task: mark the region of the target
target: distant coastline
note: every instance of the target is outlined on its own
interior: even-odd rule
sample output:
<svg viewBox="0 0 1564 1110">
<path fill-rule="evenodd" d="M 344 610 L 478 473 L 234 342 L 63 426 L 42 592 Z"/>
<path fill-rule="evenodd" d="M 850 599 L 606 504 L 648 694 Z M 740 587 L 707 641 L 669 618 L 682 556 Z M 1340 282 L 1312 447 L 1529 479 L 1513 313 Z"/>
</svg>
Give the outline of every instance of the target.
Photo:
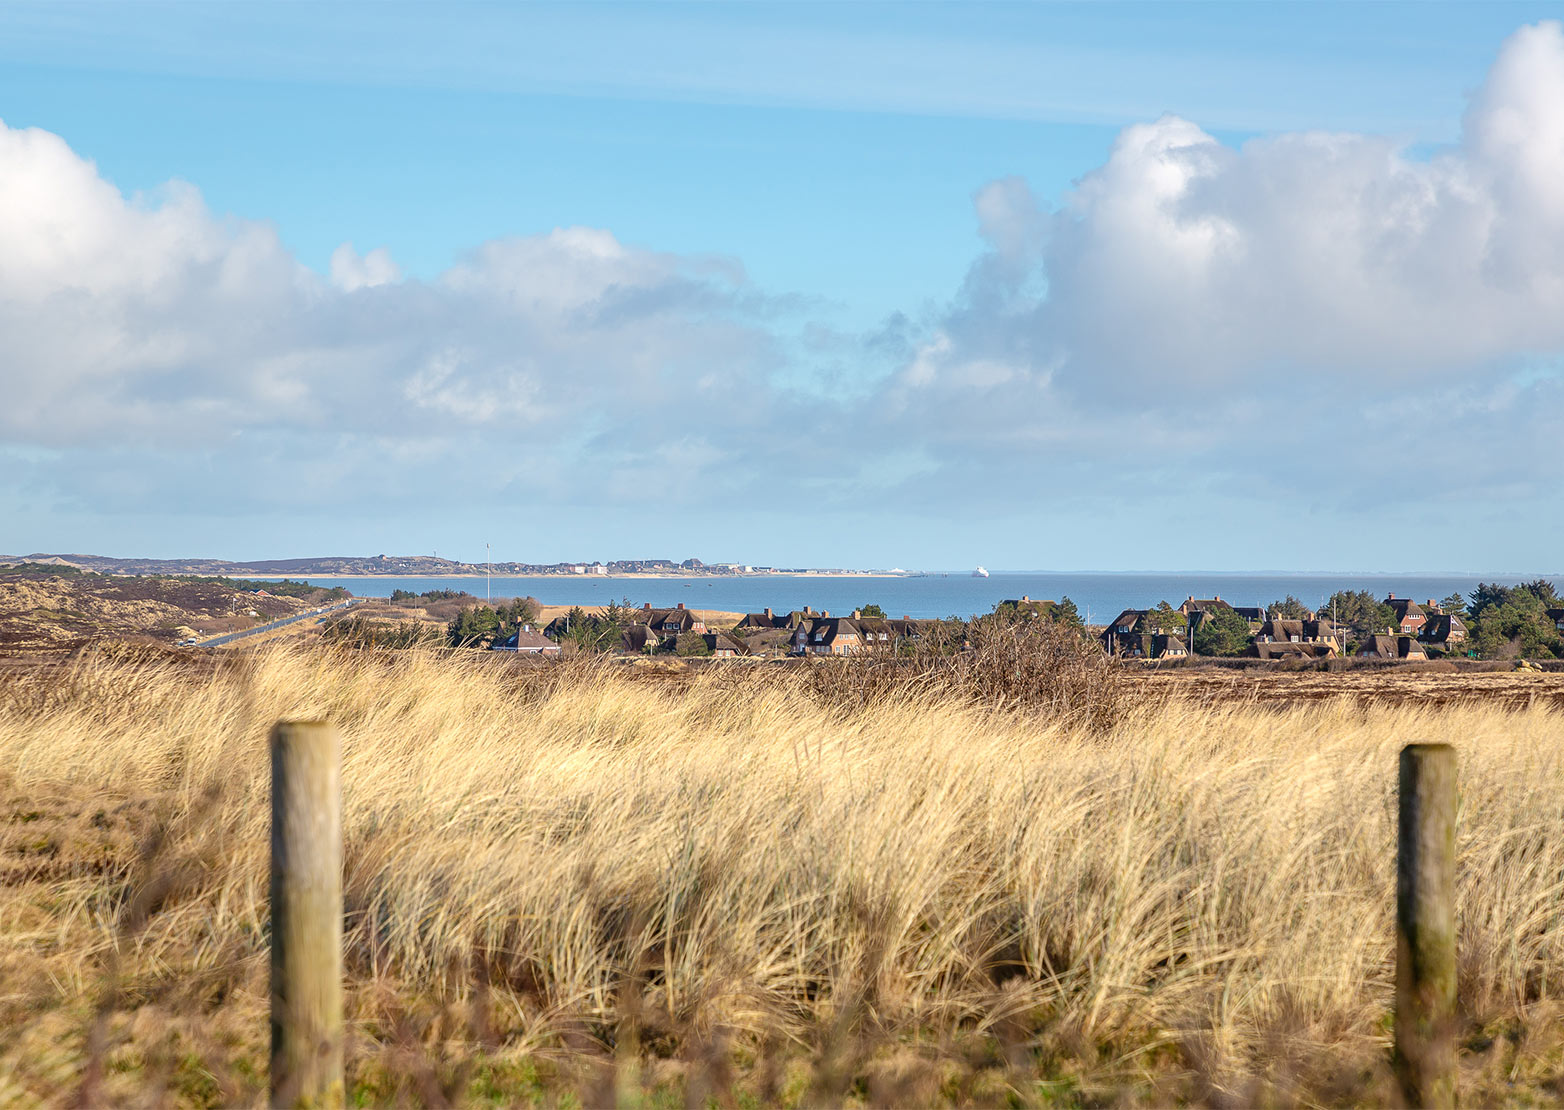
<svg viewBox="0 0 1564 1110">
<path fill-rule="evenodd" d="M 898 570 L 862 570 L 850 568 L 785 568 L 732 562 L 708 564 L 692 557 L 678 564 L 666 558 L 536 564 L 507 560 L 466 562 L 434 556 L 329 556 L 286 559 L 229 560 L 206 558 L 151 559 L 68 553 L 35 553 L 15 556 L 0 555 L 0 565 L 22 562 L 67 567 L 103 574 L 269 578 L 398 578 L 403 577 L 467 579 L 489 576 L 547 577 L 564 579 L 623 578 L 669 579 L 710 577 L 763 578 L 789 576 L 824 577 L 904 577 L 910 573 Z"/>
<path fill-rule="evenodd" d="M 564 581 L 660 580 L 703 579 L 710 578 L 760 580 L 772 578 L 891 579 L 922 577 L 917 573 L 896 573 L 884 571 L 808 571 L 728 573 L 716 575 L 700 572 L 666 573 L 638 572 L 616 572 L 608 575 L 557 573 L 519 575 L 513 572 L 496 570 L 489 575 L 482 571 L 475 572 L 418 574 L 411 576 L 421 579 L 477 580 L 521 577 L 558 579 Z M 411 577 L 404 573 L 386 571 L 381 573 L 300 573 L 310 579 L 346 579 Z M 272 570 L 264 573 L 252 572 L 246 576 L 258 579 L 279 579 L 286 577 Z"/>
</svg>

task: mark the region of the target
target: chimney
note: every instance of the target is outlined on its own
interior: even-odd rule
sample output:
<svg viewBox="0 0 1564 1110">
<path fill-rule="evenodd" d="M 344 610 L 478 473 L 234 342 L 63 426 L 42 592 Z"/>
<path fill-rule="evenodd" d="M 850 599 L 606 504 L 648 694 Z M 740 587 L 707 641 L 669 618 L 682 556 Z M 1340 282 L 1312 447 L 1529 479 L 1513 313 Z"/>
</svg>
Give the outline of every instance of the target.
<svg viewBox="0 0 1564 1110">
<path fill-rule="evenodd" d="M 861 616 L 861 610 L 857 609 L 853 610 L 851 615 L 852 619 L 859 619 Z"/>
<path fill-rule="evenodd" d="M 771 607 L 764 608 L 764 613 L 765 617 L 769 620 L 773 617 L 773 613 Z"/>
<path fill-rule="evenodd" d="M 1436 608 L 1436 603 L 1433 598 L 1426 601 L 1425 607 L 1431 609 Z"/>
<path fill-rule="evenodd" d="M 1392 601 L 1396 599 L 1396 596 L 1392 591 L 1388 596 L 1387 600 Z"/>
<path fill-rule="evenodd" d="M 1022 599 L 1021 597 L 1021 602 L 1026 603 L 1030 601 L 1029 595 L 1023 594 Z"/>
<path fill-rule="evenodd" d="M 830 615 L 828 610 L 823 610 L 821 614 L 822 618 L 829 618 Z"/>
<path fill-rule="evenodd" d="M 685 607 L 683 602 L 679 602 L 676 609 L 683 610 Z"/>
<path fill-rule="evenodd" d="M 649 601 L 643 604 L 643 610 L 648 611 L 652 608 Z"/>
</svg>

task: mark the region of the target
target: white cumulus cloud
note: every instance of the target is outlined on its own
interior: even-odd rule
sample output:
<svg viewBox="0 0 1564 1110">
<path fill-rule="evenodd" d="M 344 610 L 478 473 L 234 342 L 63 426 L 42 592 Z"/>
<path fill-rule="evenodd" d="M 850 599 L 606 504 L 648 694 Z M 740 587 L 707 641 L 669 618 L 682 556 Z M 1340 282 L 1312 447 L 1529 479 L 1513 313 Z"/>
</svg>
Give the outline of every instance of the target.
<svg viewBox="0 0 1564 1110">
<path fill-rule="evenodd" d="M 359 255 L 351 243 L 342 243 L 333 253 L 330 259 L 330 273 L 333 284 L 345 292 L 389 284 L 401 279 L 401 271 L 392 258 L 388 249 L 383 247 L 373 249 L 366 255 Z"/>
<path fill-rule="evenodd" d="M 976 264 L 942 332 L 952 367 L 1005 350 L 1029 367 L 1056 366 L 1058 383 L 1075 397 L 1112 399 L 1253 387 L 1257 380 L 1297 374 L 1372 376 L 1436 386 L 1480 368 L 1564 347 L 1564 27 L 1548 22 L 1520 29 L 1507 41 L 1464 119 L 1461 142 L 1424 157 L 1375 135 L 1314 132 L 1275 134 L 1228 147 L 1190 121 L 1171 116 L 1123 129 L 1106 163 L 1084 175 L 1056 210 L 1035 216 L 1036 202 L 1014 178 L 996 183 L 977 194 L 978 220 L 993 250 Z"/>
</svg>

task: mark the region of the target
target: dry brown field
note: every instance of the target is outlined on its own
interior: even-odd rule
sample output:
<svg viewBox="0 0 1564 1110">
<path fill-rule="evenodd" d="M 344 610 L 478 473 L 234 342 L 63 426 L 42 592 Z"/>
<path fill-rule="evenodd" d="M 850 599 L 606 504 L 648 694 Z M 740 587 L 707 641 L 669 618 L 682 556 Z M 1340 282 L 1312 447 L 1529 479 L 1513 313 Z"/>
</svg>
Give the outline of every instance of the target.
<svg viewBox="0 0 1564 1110">
<path fill-rule="evenodd" d="M 85 575 L 64 577 L 6 576 L 0 567 L 0 655 L 63 655 L 102 638 L 140 639 L 171 644 L 200 632 L 212 637 L 304 611 L 319 602 L 274 595 L 263 597 L 235 590 L 218 582 L 151 577 Z"/>
<path fill-rule="evenodd" d="M 854 697 L 822 666 L 676 667 L 678 681 L 631 666 L 493 659 L 488 653 L 352 652 L 280 646 L 218 656 L 105 649 L 0 674 L 0 1101 L 20 1105 L 255 1105 L 266 1099 L 267 727 L 280 718 L 326 715 L 343 729 L 349 1095 L 354 1104 L 835 1106 L 1382 1105 L 1395 1101 L 1387 1058 L 1392 988 L 1395 754 L 1409 739 L 1455 744 L 1462 774 L 1458 888 L 1462 1096 L 1467 1105 L 1555 1104 L 1564 1096 L 1564 719 L 1558 675 L 1202 673 L 1139 674 L 1091 721 L 1016 704 L 1004 710 L 930 683 Z"/>
<path fill-rule="evenodd" d="M 1491 670 L 1445 662 L 1353 665 L 1336 670 L 1291 670 L 1270 663 L 1241 667 L 1198 666 L 1162 669 L 1146 668 L 1133 677 L 1147 696 L 1172 696 L 1201 704 L 1217 705 L 1235 701 L 1266 705 L 1302 705 L 1345 698 L 1362 704 L 1440 706 L 1470 703 L 1516 708 L 1540 704 L 1564 710 L 1564 671 L 1532 672 L 1516 670 L 1513 664 L 1493 664 Z"/>
</svg>

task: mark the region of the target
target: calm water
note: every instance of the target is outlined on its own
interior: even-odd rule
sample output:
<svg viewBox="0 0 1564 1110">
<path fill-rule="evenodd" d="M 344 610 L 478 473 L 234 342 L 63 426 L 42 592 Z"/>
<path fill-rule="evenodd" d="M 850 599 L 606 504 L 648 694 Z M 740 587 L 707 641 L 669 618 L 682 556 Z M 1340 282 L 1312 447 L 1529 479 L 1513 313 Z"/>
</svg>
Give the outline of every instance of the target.
<svg viewBox="0 0 1564 1110">
<path fill-rule="evenodd" d="M 1295 576 L 1020 573 L 995 573 L 984 579 L 953 571 L 949 576 L 878 578 L 836 578 L 803 576 L 650 578 L 585 577 L 493 577 L 489 584 L 492 597 L 532 596 L 549 605 L 599 605 L 628 598 L 636 607 L 645 602 L 661 607 L 684 602 L 688 607 L 742 612 L 812 608 L 843 614 L 868 603 L 878 603 L 888 615 L 920 617 L 967 616 L 991 610 L 998 601 L 1026 596 L 1042 600 L 1069 596 L 1093 623 L 1105 623 L 1125 608 L 1151 606 L 1164 599 L 1175 607 L 1187 597 L 1220 597 L 1236 605 L 1264 605 L 1291 594 L 1312 607 L 1339 589 L 1368 590 L 1380 597 L 1393 593 L 1423 601 L 1471 591 L 1479 581 L 1476 577 L 1379 575 L 1375 574 Z M 484 598 L 484 579 L 371 577 L 308 579 L 322 586 L 340 585 L 361 597 L 386 597 L 396 588 L 415 592 L 443 588 L 461 589 Z"/>
</svg>

